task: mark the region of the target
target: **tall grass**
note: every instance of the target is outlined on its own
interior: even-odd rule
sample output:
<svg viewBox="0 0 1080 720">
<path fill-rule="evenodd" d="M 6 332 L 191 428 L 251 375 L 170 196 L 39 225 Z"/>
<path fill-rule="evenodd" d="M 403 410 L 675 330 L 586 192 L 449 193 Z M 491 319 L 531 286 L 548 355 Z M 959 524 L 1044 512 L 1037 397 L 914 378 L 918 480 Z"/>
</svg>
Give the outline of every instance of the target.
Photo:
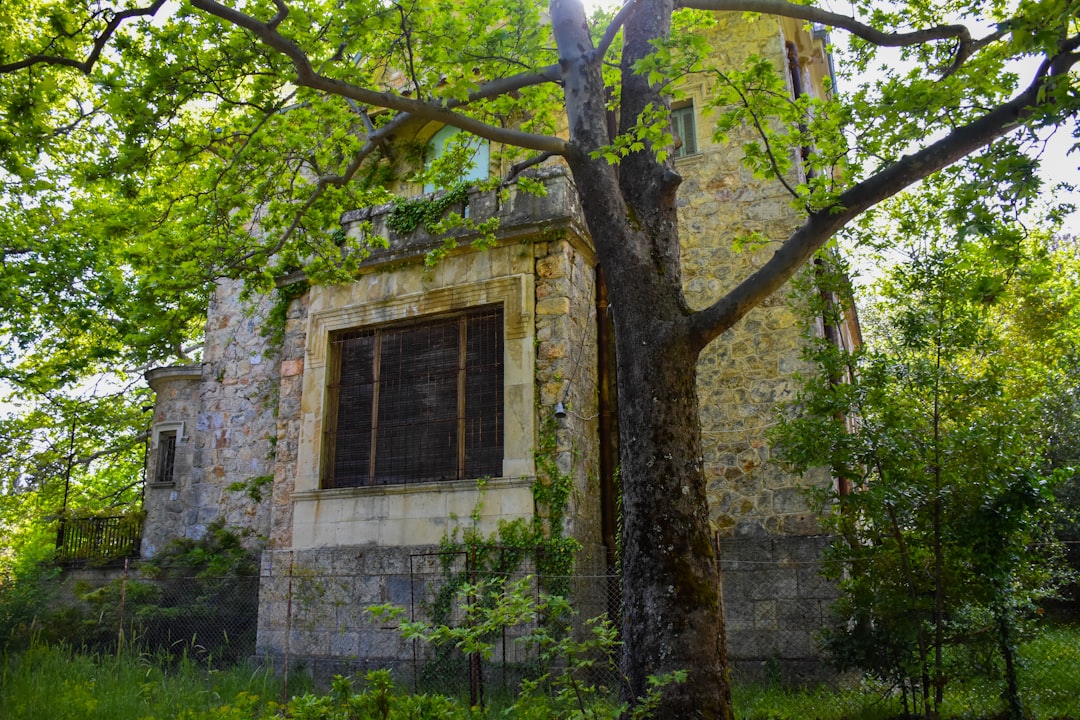
<svg viewBox="0 0 1080 720">
<path fill-rule="evenodd" d="M 118 656 L 76 653 L 64 646 L 33 644 L 28 650 L 0 658 L 0 718 L 7 720 L 250 720 L 279 716 L 283 689 L 278 679 L 266 671 L 244 667 L 216 671 L 187 658 L 177 660 L 128 650 Z M 904 711 L 899 696 L 880 684 L 863 681 L 846 688 L 789 689 L 777 685 L 735 687 L 736 716 L 742 720 L 894 720 Z M 1021 685 L 1026 708 L 1032 720 L 1080 720 L 1080 625 L 1045 627 L 1038 637 L 1021 646 Z M 982 720 L 998 717 L 1003 707 L 1000 686 L 988 683 L 950 684 L 942 715 L 945 720 Z M 500 709 L 492 708 L 480 717 L 502 717 Z M 296 693 L 310 688 L 289 688 Z"/>
<path fill-rule="evenodd" d="M 0 718 L 8 720 L 141 720 L 181 718 L 188 720 L 231 717 L 228 708 L 248 710 L 236 717 L 255 717 L 267 710 L 283 694 L 280 682 L 268 671 L 240 666 L 229 670 L 209 670 L 189 659 L 167 662 L 160 658 L 131 651 L 117 656 L 75 653 L 68 647 L 35 644 L 23 652 L 3 657 L 0 669 Z"/>
<path fill-rule="evenodd" d="M 846 687 L 790 689 L 775 685 L 735 687 L 735 711 L 739 720 L 891 720 L 902 716 L 904 709 L 900 695 L 880 683 L 864 680 Z M 1038 636 L 1020 646 L 1020 680 L 1021 694 L 1028 717 L 1034 720 L 1080 720 L 1080 625 L 1049 625 L 1040 629 Z M 982 720 L 1001 717 L 1005 706 L 1001 696 L 1003 684 L 983 680 L 949 683 L 941 716 L 948 720 Z"/>
</svg>

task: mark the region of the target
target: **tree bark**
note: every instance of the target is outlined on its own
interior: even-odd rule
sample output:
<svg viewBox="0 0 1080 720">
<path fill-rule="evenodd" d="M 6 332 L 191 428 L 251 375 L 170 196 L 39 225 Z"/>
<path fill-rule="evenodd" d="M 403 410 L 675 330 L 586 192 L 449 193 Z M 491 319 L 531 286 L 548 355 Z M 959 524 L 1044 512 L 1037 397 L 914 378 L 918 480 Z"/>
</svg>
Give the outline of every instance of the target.
<svg viewBox="0 0 1080 720">
<path fill-rule="evenodd" d="M 699 348 L 693 343 L 689 312 L 682 295 L 675 193 L 681 178 L 667 164 L 657 162 L 651 151 L 632 154 L 622 162 L 619 174 L 602 159 L 594 159 L 590 153 L 610 142 L 605 120 L 607 95 L 600 72 L 599 58 L 587 51 L 591 45 L 580 4 L 552 1 L 551 9 L 570 124 L 570 149 L 566 156 L 582 200 L 585 217 L 609 285 L 609 304 L 615 329 L 623 514 L 623 667 L 630 701 L 647 694 L 649 676 L 683 670 L 689 674 L 685 685 L 665 688 L 659 718 L 733 718 L 726 669 L 721 662 L 722 613 L 704 481 L 696 372 Z M 624 29 L 624 96 L 623 124 L 634 121 L 644 103 L 665 101 L 630 67 L 635 59 L 652 50 L 647 39 L 667 34 L 672 0 L 638 4 L 628 15 Z"/>
<path fill-rule="evenodd" d="M 668 718 L 733 718 L 726 669 L 721 662 L 722 613 L 705 490 L 696 377 L 698 351 L 691 341 L 687 314 L 683 312 L 674 278 L 654 271 L 641 273 L 612 259 L 622 256 L 637 256 L 657 241 L 616 211 L 623 203 L 610 169 L 591 161 L 574 161 L 575 179 L 591 189 L 582 195 L 586 218 L 609 282 L 609 304 L 615 328 L 623 518 L 623 667 L 631 700 L 647 693 L 649 676 L 680 670 L 688 671 L 687 685 L 667 690 L 658 716 Z"/>
</svg>

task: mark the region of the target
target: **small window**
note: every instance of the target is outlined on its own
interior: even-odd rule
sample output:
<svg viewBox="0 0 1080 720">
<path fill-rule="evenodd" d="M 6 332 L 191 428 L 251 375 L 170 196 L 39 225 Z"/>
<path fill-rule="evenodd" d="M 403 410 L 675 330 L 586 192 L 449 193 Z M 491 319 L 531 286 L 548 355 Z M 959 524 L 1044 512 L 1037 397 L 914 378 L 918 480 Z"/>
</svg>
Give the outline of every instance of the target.
<svg viewBox="0 0 1080 720">
<path fill-rule="evenodd" d="M 426 157 L 429 164 L 445 155 L 450 148 L 467 154 L 467 166 L 463 174 L 458 179 L 470 184 L 488 178 L 490 167 L 490 147 L 488 141 L 478 137 L 467 135 L 454 126 L 443 126 L 432 138 L 428 144 Z M 432 182 L 424 185 L 424 192 L 432 192 L 436 188 Z"/>
<path fill-rule="evenodd" d="M 671 114 L 672 133 L 675 139 L 675 157 L 682 157 L 697 153 L 695 121 L 693 105 L 689 105 L 672 109 Z"/>
<path fill-rule="evenodd" d="M 503 313 L 501 307 L 489 307 L 421 322 L 339 333 L 331 338 L 333 367 L 328 395 L 326 453 L 324 487 L 337 488 L 467 479 L 501 475 L 503 455 Z"/>
<path fill-rule="evenodd" d="M 162 431 L 158 434 L 157 453 L 157 459 L 154 477 L 154 484 L 173 484 L 176 450 L 177 434 L 175 430 Z"/>
</svg>

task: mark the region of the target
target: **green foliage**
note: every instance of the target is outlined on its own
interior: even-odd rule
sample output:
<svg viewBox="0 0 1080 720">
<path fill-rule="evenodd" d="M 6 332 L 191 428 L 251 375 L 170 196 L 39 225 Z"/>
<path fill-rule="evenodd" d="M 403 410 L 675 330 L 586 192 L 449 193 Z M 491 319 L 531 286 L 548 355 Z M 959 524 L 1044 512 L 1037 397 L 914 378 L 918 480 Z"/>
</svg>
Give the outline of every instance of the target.
<svg viewBox="0 0 1080 720">
<path fill-rule="evenodd" d="M 248 480 L 229 484 L 226 489 L 232 492 L 244 492 L 253 503 L 258 503 L 262 501 L 263 497 L 263 492 L 268 486 L 272 485 L 274 479 L 274 475 L 263 475 L 250 478 Z"/>
<path fill-rule="evenodd" d="M 254 557 L 243 545 L 242 538 L 219 523 L 211 524 L 202 540 L 180 538 L 153 558 L 110 582 L 99 584 L 86 581 L 64 584 L 59 572 L 43 563 L 8 575 L 0 588 L 0 647 L 24 649 L 29 642 L 64 643 L 74 647 L 107 653 L 124 651 L 125 640 L 142 652 L 156 653 L 178 660 L 191 658 L 220 668 L 242 662 L 253 653 L 258 609 L 258 574 Z"/>
<path fill-rule="evenodd" d="M 828 208 L 835 203 L 842 188 L 841 180 L 849 151 L 845 130 L 851 121 L 852 109 L 835 99 L 822 99 L 807 93 L 793 98 L 784 75 L 768 57 L 751 56 L 741 69 L 714 70 L 718 90 L 707 105 L 717 112 L 713 140 L 726 143 L 737 138 L 744 150 L 744 164 L 759 177 L 779 180 L 785 184 L 795 204 L 811 213 Z"/>
<path fill-rule="evenodd" d="M 681 671 L 650 678 L 648 693 L 631 704 L 618 701 L 619 688 L 596 683 L 599 669 L 616 667 L 615 655 L 618 644 L 616 629 L 605 619 L 588 620 L 577 630 L 569 602 L 560 596 L 542 595 L 537 601 L 535 590 L 536 577 L 528 576 L 510 583 L 498 579 L 460 586 L 456 600 L 465 619 L 456 625 L 404 621 L 405 610 L 390 605 L 374 606 L 368 610 L 381 622 L 398 622 L 404 638 L 453 648 L 462 653 L 490 657 L 495 647 L 493 639 L 512 633 L 516 642 L 539 648 L 539 667 L 535 675 L 523 679 L 519 694 L 502 715 L 517 718 L 610 718 L 630 718 L 643 720 L 654 716 L 664 691 L 676 691 L 672 686 L 685 681 L 686 673 Z M 386 675 L 379 678 L 384 688 L 390 677 Z M 387 714 L 373 717 L 397 717 Z"/>
<path fill-rule="evenodd" d="M 906 695 L 926 713 L 939 709 L 946 684 L 974 676 L 1001 678 L 1012 716 L 1022 712 L 1016 685 L 1015 647 L 1024 622 L 1066 577 L 1053 536 L 1054 489 L 1072 470 L 1054 470 L 1045 462 L 1049 442 L 1041 416 L 1045 400 L 1067 375 L 1068 388 L 1076 385 L 1075 367 L 1062 366 L 1054 343 L 1070 343 L 1065 334 L 1028 334 L 1023 328 L 1024 306 L 1058 281 L 1057 273 L 1044 271 L 1065 259 L 1048 251 L 1046 236 L 1003 231 L 977 232 L 968 227 L 951 234 L 934 192 L 945 187 L 929 186 L 924 193 L 895 202 L 896 222 L 923 233 L 906 238 L 905 259 L 885 272 L 877 285 L 877 299 L 862 315 L 870 340 L 863 348 L 839 347 L 824 336 L 807 338 L 806 356 L 815 368 L 774 435 L 783 457 L 800 469 L 821 464 L 853 492 L 848 494 L 824 493 L 818 498 L 836 538 L 826 558 L 827 575 L 843 590 L 824 644 L 840 667 L 862 669 L 902 686 Z M 810 279 L 826 285 L 808 289 L 812 312 L 837 328 L 842 319 L 843 276 L 820 271 Z M 1064 314 L 1075 333 L 1080 298 L 1072 291 Z"/>
<path fill-rule="evenodd" d="M 522 569 L 524 563 L 531 563 L 545 590 L 556 596 L 567 597 L 576 554 L 581 544 L 564 533 L 565 512 L 573 487 L 573 477 L 559 468 L 557 461 L 558 425 L 554 416 L 546 416 L 542 421 L 534 458 L 538 475 L 532 489 L 536 510 L 532 518 L 500 522 L 496 531 L 488 537 L 472 528 L 442 539 L 444 581 L 430 611 L 439 622 L 448 618 L 455 597 L 471 578 L 501 578 L 503 582 Z M 455 571 L 452 560 L 460 554 L 464 554 L 466 567 Z M 473 516 L 478 515 L 483 501 L 482 494 Z"/>
<path fill-rule="evenodd" d="M 147 416 L 143 409 L 149 390 L 130 387 L 123 377 L 99 378 L 96 385 L 70 395 L 70 388 L 25 389 L 6 398 L 13 403 L 13 410 L 0 415 L 0 454 L 5 460 L 0 466 L 0 533 L 3 537 L 3 548 L 0 552 L 0 572 L 19 573 L 52 556 L 56 543 L 58 518 L 127 512 L 139 501 L 142 483 Z"/>
<path fill-rule="evenodd" d="M 45 608 L 52 607 L 57 601 L 59 586 L 58 578 L 60 570 L 48 563 L 40 562 L 21 566 L 7 567 L 0 571 L 0 651 L 24 650 L 36 636 L 46 643 L 58 640 L 57 628 L 42 625 L 42 616 L 46 614 Z"/>
<path fill-rule="evenodd" d="M 296 282 L 276 288 L 274 303 L 267 315 L 262 327 L 262 331 L 270 345 L 278 347 L 283 343 L 289 309 L 293 300 L 303 296 L 309 291 L 310 285 L 305 282 Z"/>
<path fill-rule="evenodd" d="M 822 720 L 892 720 L 905 715 L 904 700 L 891 684 L 867 677 L 855 682 L 841 682 L 838 687 L 785 688 L 775 685 L 735 684 L 734 703 L 738 717 L 748 720 L 810 717 Z M 1057 626 L 1043 622 L 1031 639 L 1021 643 L 1018 649 L 1020 684 L 1028 701 L 1028 709 L 1032 718 L 1071 718 L 1075 716 L 1075 699 L 1080 691 L 1080 648 L 1077 625 Z M 1003 717 L 999 683 L 968 675 L 951 680 L 941 708 L 941 717 L 950 720 L 970 720 Z"/>
<path fill-rule="evenodd" d="M 368 675 L 359 691 L 349 678 L 335 679 L 331 692 L 323 697 L 295 687 L 293 699 L 281 706 L 274 701 L 283 696 L 279 681 L 272 673 L 243 666 L 209 672 L 197 662 L 162 662 L 159 656 L 124 653 L 121 657 L 79 654 L 61 645 L 36 644 L 26 652 L 6 652 L 0 660 L 0 715 L 8 720 L 47 720 L 73 716 L 89 720 L 134 720 L 160 716 L 185 720 L 272 720 L 286 714 L 294 718 L 306 717 L 379 718 L 377 701 L 390 708 L 391 718 L 432 719 L 517 717 L 556 718 L 546 697 L 512 700 L 514 711 L 494 703 L 486 710 L 466 708 L 456 699 L 432 695 L 408 695 L 393 687 L 384 670 Z M 853 687 L 792 689 L 737 683 L 734 689 L 736 716 L 748 720 L 811 717 L 823 720 L 886 720 L 902 713 L 901 699 L 888 693 L 889 687 L 865 681 Z M 1030 710 L 1035 718 L 1068 718 L 1075 712 L 1075 698 L 1080 696 L 1080 636 L 1075 626 L 1049 626 L 1020 646 L 1022 687 L 1032 688 Z M 990 717 L 999 706 L 995 688 L 973 683 L 957 684 L 944 703 L 942 718 Z M 599 707 L 611 707 L 611 697 Z"/>
<path fill-rule="evenodd" d="M 252 577 L 259 573 L 253 553 L 244 543 L 244 536 L 225 526 L 224 521 L 220 519 L 209 524 L 201 538 L 197 539 L 182 537 L 177 538 L 142 565 L 142 570 L 150 577 L 174 576 L 192 578 Z"/>
<path fill-rule="evenodd" d="M 438 224 L 451 207 L 467 202 L 468 194 L 468 184 L 458 183 L 448 191 L 436 195 L 407 200 L 399 200 L 393 207 L 387 219 L 387 228 L 402 235 L 407 235 L 421 227 L 433 234 L 437 232 Z"/>
</svg>

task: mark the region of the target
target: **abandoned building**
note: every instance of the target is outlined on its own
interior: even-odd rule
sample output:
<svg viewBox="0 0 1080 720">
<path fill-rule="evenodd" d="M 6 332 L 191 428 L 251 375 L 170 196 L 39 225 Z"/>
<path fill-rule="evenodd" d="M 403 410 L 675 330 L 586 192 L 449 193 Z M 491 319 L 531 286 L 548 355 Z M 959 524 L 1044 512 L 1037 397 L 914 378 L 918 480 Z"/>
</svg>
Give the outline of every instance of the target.
<svg viewBox="0 0 1080 720">
<path fill-rule="evenodd" d="M 237 285 L 223 281 L 210 305 L 201 364 L 153 369 L 146 377 L 157 396 L 148 457 L 142 554 L 151 557 L 174 537 L 198 537 L 215 519 L 251 532 L 262 544 L 258 654 L 323 660 L 388 660 L 410 651 L 393 632 L 376 626 L 363 608 L 381 602 L 409 603 L 418 562 L 467 530 L 493 533 L 501 523 L 534 516 L 539 439 L 551 431 L 554 466 L 573 480 L 560 531 L 580 542 L 578 573 L 601 576 L 609 571 L 614 548 L 617 428 L 603 284 L 571 178 L 557 165 L 536 174 L 547 195 L 471 191 L 467 199 L 469 216 L 500 218 L 495 247 L 474 250 L 466 241 L 432 268 L 424 268 L 423 255 L 442 240 L 420 228 L 406 235 L 386 227 L 393 206 L 358 209 L 342 218 L 345 233 L 374 232 L 387 239 L 387 248 L 374 250 L 352 284 L 302 286 L 302 271 L 278 282 L 291 291 L 281 340 L 269 343 L 264 327 L 276 296 L 241 303 Z M 699 392 L 711 518 L 723 555 L 723 588 L 730 656 L 737 667 L 778 659 L 793 667 L 816 656 L 815 633 L 822 625 L 832 593 L 814 566 L 825 543 L 803 489 L 828 477 L 796 477 L 771 460 L 765 435 L 777 404 L 793 396 L 803 323 L 782 290 L 707 348 L 699 363 Z M 774 251 L 769 247 L 734 252 L 730 239 L 752 230 L 779 241 L 800 221 L 781 185 L 756 179 L 741 162 L 739 147 L 713 143 L 706 106 L 711 81 L 704 78 L 683 88 L 687 100 L 673 109 L 673 127 L 682 141 L 674 164 L 681 175 L 680 210 L 685 295 L 694 307 L 707 305 Z M 733 65 L 756 53 L 790 70 L 792 92 L 824 91 L 830 74 L 824 39 L 791 20 L 718 15 L 717 54 Z M 340 579 L 333 592 L 305 599 L 300 623 L 286 585 L 304 572 Z M 448 133 L 427 125 L 416 132 L 436 150 Z M 489 162 L 486 150 L 478 154 L 481 175 Z"/>
</svg>

